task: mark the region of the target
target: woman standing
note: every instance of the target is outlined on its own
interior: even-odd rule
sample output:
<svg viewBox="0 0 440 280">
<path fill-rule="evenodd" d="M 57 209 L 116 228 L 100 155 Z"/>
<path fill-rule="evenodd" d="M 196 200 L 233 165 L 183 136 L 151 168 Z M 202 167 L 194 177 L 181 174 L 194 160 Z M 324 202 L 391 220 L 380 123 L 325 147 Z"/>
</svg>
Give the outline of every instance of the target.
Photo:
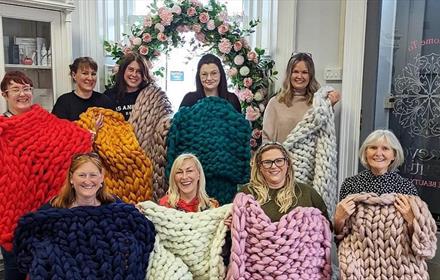
<svg viewBox="0 0 440 280">
<path fill-rule="evenodd" d="M 184 97 L 179 107 L 187 106 L 189 107 L 193 105 L 198 101 L 206 97 L 215 96 L 222 98 L 228 101 L 237 111 L 241 113 L 241 108 L 240 103 L 236 95 L 227 91 L 227 82 L 226 75 L 220 60 L 217 56 L 210 54 L 205 54 L 200 60 L 197 66 L 196 81 L 196 91 L 187 93 Z"/>
<path fill-rule="evenodd" d="M 129 119 L 132 110 L 137 98 L 142 90 L 152 82 L 152 78 L 149 72 L 147 63 L 144 57 L 135 53 L 131 53 L 124 56 L 122 62 L 116 75 L 116 83 L 113 88 L 107 90 L 103 93 L 112 100 L 115 106 L 113 109 L 118 112 L 124 115 L 125 120 Z"/>
<path fill-rule="evenodd" d="M 80 114 L 84 112 L 90 107 L 100 107 L 110 109 L 114 108 L 112 101 L 106 96 L 93 90 L 96 84 L 98 67 L 96 62 L 90 57 L 79 57 L 74 60 L 73 64 L 69 65 L 70 73 L 72 79 L 75 83 L 75 89 L 68 93 L 61 95 L 57 100 L 52 110 L 53 114 L 60 118 L 72 121 L 78 120 Z"/>
</svg>

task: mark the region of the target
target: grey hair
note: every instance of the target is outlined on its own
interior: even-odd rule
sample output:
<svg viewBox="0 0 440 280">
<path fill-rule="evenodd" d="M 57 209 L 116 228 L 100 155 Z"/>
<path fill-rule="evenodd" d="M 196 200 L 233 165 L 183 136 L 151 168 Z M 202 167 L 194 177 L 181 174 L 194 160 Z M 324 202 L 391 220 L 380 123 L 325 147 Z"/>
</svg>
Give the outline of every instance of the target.
<svg viewBox="0 0 440 280">
<path fill-rule="evenodd" d="M 399 166 L 403 164 L 404 160 L 403 148 L 394 133 L 388 130 L 378 129 L 369 134 L 367 138 L 364 141 L 360 148 L 359 153 L 361 163 L 365 168 L 370 169 L 370 167 L 367 162 L 366 153 L 367 148 L 375 144 L 379 139 L 384 138 L 389 145 L 393 149 L 395 158 L 388 167 L 388 171 L 392 171 L 396 170 Z"/>
</svg>

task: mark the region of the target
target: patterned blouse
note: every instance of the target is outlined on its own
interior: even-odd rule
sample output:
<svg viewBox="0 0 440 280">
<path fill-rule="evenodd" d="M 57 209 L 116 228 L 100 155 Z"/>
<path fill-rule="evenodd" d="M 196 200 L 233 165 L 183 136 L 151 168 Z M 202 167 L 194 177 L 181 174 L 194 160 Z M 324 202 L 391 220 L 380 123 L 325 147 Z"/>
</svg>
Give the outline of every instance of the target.
<svg viewBox="0 0 440 280">
<path fill-rule="evenodd" d="M 379 176 L 374 175 L 370 170 L 365 170 L 354 176 L 345 179 L 340 190 L 340 200 L 344 199 L 347 195 L 354 194 L 364 192 L 372 192 L 380 195 L 388 193 L 395 193 L 411 195 L 418 195 L 417 189 L 411 181 L 401 176 L 395 171 L 391 171 Z"/>
</svg>

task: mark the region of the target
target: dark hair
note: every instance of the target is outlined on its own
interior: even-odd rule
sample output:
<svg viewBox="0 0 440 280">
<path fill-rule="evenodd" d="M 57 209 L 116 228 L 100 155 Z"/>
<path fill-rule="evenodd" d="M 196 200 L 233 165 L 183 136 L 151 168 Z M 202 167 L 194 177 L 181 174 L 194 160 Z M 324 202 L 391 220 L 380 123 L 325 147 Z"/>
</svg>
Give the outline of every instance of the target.
<svg viewBox="0 0 440 280">
<path fill-rule="evenodd" d="M 33 83 L 31 79 L 22 72 L 18 71 L 11 71 L 6 73 L 2 80 L 0 84 L 1 91 L 4 92 L 8 89 L 8 87 L 11 82 L 12 81 L 16 83 L 23 84 L 27 84 L 33 87 Z"/>
<path fill-rule="evenodd" d="M 82 68 L 86 66 L 89 66 L 92 70 L 96 71 L 98 70 L 98 66 L 96 62 L 90 57 L 79 57 L 75 59 L 73 63 L 69 65 L 70 72 L 69 73 L 71 76 L 73 72 L 74 73 L 77 73 L 78 69 Z"/>
<path fill-rule="evenodd" d="M 227 81 L 225 72 L 220 59 L 216 56 L 212 54 L 205 54 L 199 61 L 197 66 L 196 81 L 196 89 L 197 93 L 204 95 L 204 91 L 203 86 L 201 82 L 200 75 L 200 70 L 203 64 L 214 64 L 218 67 L 220 74 L 220 81 L 218 87 L 218 93 L 219 97 L 226 99 L 227 99 L 227 95 L 229 94 L 227 87 Z"/>
<path fill-rule="evenodd" d="M 152 82 L 152 77 L 151 77 L 146 59 L 142 56 L 138 54 L 134 53 L 130 53 L 125 55 L 122 59 L 122 63 L 120 64 L 119 69 L 116 75 L 115 80 L 116 82 L 114 87 L 117 91 L 117 98 L 121 100 L 126 93 L 127 88 L 127 84 L 124 78 L 125 72 L 129 64 L 135 61 L 138 63 L 140 68 L 142 81 L 138 88 L 142 89 Z"/>
</svg>

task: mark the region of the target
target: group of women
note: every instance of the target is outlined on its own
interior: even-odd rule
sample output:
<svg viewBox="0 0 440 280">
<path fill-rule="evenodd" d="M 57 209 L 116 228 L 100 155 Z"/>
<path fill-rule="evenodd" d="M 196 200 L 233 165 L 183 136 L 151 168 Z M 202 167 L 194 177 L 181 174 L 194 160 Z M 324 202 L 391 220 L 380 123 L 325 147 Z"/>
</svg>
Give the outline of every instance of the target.
<svg viewBox="0 0 440 280">
<path fill-rule="evenodd" d="M 311 106 L 314 94 L 320 87 L 315 78 L 315 69 L 311 55 L 306 53 L 297 53 L 292 56 L 288 63 L 283 87 L 278 94 L 269 101 L 264 117 L 263 128 L 263 144 L 252 156 L 250 182 L 240 187 L 239 192 L 252 196 L 272 222 L 278 222 L 285 215 L 299 207 L 310 207 L 317 208 L 328 222 L 328 226 L 339 236 L 345 229 L 347 222 L 356 210 L 357 205 L 352 195 L 367 192 L 379 195 L 393 193 L 397 194 L 394 204 L 395 208 L 404 220 L 408 228 L 405 238 L 410 238 L 414 231 L 415 214 L 410 202 L 412 196 L 417 196 L 417 190 L 411 181 L 400 176 L 397 169 L 403 162 L 403 151 L 395 135 L 387 130 L 377 130 L 370 134 L 361 146 L 360 153 L 361 162 L 366 169 L 355 176 L 345 179 L 340 189 L 339 202 L 333 217 L 329 216 L 326 205 L 318 192 L 310 185 L 295 181 L 294 175 L 295 171 L 289 151 L 281 144 Z M 153 82 L 144 59 L 136 54 L 129 54 L 124 59 L 116 76 L 116 86 L 102 94 L 95 92 L 97 65 L 90 57 L 77 58 L 70 67 L 70 73 L 75 83 L 75 90 L 60 96 L 51 112 L 58 117 L 74 121 L 89 107 L 95 106 L 113 109 L 123 114 L 126 120 L 130 118 L 130 111 L 141 89 Z M 47 204 L 36 207 L 41 211 L 51 208 L 99 207 L 103 205 L 123 202 L 109 193 L 104 183 L 105 169 L 98 155 L 91 153 L 75 153 L 72 157 L 65 181 L 59 193 L 49 199 Z M 194 154 L 182 154 L 175 159 L 169 177 L 169 188 L 167 194 L 158 203 L 163 206 L 187 212 L 199 212 L 218 207 L 219 203 L 208 195 L 205 188 L 206 183 L 202 165 Z M 236 96 L 227 90 L 226 75 L 220 61 L 216 56 L 209 54 L 202 57 L 198 65 L 196 79 L 197 90 L 184 96 L 181 106 L 193 106 L 198 100 L 211 96 L 216 96 L 226 99 L 237 111 L 241 111 L 240 104 Z M 8 111 L 0 118 L 13 118 L 29 111 L 32 104 L 32 82 L 20 72 L 6 74 L 1 84 L 1 91 L 8 104 Z M 24 279 L 25 274 L 18 272 L 14 254 L 2 245 L 2 253 L 5 259 L 6 279 Z M 333 105 L 337 103 L 340 97 L 338 92 L 331 90 L 328 94 L 329 102 Z M 227 217 L 224 222 L 231 228 L 231 217 Z"/>
</svg>

